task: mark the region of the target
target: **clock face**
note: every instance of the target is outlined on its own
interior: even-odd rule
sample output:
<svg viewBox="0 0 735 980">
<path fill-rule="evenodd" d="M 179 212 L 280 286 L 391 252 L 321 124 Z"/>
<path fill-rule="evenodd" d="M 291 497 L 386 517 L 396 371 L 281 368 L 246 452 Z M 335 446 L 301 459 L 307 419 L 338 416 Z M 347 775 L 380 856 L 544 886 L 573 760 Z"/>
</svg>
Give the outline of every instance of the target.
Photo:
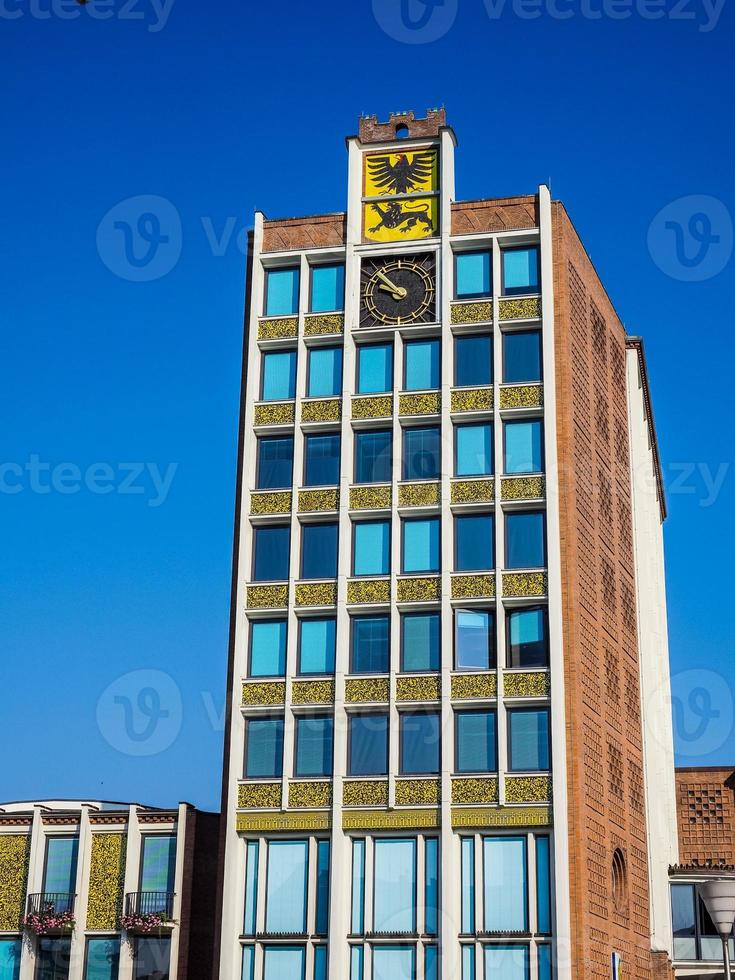
<svg viewBox="0 0 735 980">
<path fill-rule="evenodd" d="M 435 259 L 433 253 L 417 256 L 395 256 L 365 259 L 362 265 L 362 285 L 361 326 L 380 325 L 402 325 L 434 321 L 436 317 L 435 310 L 436 295 L 435 284 Z"/>
</svg>

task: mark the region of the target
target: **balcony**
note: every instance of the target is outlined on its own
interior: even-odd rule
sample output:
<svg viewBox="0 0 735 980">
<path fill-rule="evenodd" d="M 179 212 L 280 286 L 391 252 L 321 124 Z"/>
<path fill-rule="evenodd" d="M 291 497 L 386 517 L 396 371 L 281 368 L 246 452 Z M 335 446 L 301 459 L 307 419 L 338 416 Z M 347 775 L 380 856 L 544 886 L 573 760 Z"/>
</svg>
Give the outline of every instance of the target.
<svg viewBox="0 0 735 980">
<path fill-rule="evenodd" d="M 140 916 L 159 916 L 164 922 L 170 922 L 173 917 L 173 908 L 175 893 L 162 891 L 140 891 L 142 892 L 127 893 L 125 901 L 125 917 Z"/>
<path fill-rule="evenodd" d="M 75 924 L 74 908 L 76 895 L 72 893 L 59 893 L 43 892 L 28 895 L 26 914 L 23 923 L 24 927 L 38 935 L 57 934 L 73 929 Z"/>
</svg>

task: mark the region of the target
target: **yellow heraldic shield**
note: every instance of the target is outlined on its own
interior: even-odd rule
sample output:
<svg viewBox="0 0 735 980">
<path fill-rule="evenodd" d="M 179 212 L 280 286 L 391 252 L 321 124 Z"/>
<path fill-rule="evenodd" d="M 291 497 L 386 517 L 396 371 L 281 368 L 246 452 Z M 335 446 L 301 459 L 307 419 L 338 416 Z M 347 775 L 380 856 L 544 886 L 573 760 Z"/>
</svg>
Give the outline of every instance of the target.
<svg viewBox="0 0 735 980">
<path fill-rule="evenodd" d="M 373 154 L 365 155 L 364 197 L 377 197 L 432 192 L 438 190 L 438 153 L 436 149 L 406 152 Z"/>
<path fill-rule="evenodd" d="M 364 236 L 366 240 L 378 242 L 390 242 L 430 238 L 438 234 L 438 199 L 434 197 L 416 197 L 408 199 L 376 201 L 364 204 Z"/>
</svg>

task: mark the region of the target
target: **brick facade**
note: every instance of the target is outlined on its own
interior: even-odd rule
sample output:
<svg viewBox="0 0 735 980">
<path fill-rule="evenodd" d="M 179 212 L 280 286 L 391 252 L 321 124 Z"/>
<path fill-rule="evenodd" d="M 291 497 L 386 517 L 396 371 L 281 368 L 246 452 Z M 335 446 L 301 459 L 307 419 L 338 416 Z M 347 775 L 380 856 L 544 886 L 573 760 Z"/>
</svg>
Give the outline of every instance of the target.
<svg viewBox="0 0 735 980">
<path fill-rule="evenodd" d="M 676 782 L 680 859 L 680 865 L 735 865 L 735 772 L 730 768 L 685 768 L 676 770 Z"/>
</svg>

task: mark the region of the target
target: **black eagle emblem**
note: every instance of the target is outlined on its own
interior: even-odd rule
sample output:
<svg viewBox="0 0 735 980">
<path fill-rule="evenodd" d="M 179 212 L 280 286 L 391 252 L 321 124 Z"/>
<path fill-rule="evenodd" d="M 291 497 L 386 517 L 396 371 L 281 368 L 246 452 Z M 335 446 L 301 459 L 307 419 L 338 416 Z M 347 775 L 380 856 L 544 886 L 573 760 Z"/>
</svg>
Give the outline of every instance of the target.
<svg viewBox="0 0 735 980">
<path fill-rule="evenodd" d="M 416 189 L 416 184 L 424 181 L 432 174 L 435 158 L 434 152 L 418 152 L 413 155 L 413 159 L 409 162 L 407 155 L 403 153 L 399 155 L 396 164 L 391 164 L 389 155 L 368 158 L 368 166 L 370 174 L 377 188 L 386 193 L 404 194 Z"/>
</svg>

